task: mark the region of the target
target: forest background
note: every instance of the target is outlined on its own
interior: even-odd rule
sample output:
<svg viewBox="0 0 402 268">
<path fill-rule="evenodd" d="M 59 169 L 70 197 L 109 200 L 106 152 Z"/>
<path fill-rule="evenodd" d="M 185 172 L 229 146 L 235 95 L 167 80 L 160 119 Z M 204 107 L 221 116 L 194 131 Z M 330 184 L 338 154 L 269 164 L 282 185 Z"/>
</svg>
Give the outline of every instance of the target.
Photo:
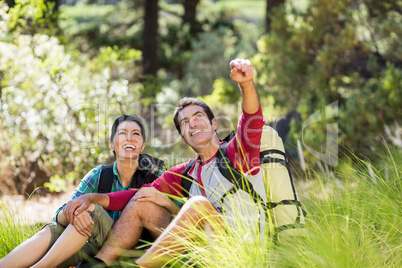
<svg viewBox="0 0 402 268">
<path fill-rule="evenodd" d="M 266 119 L 283 134 L 298 192 L 307 214 L 305 228 L 309 234 L 305 237 L 294 237 L 290 244 L 278 242 L 275 231 L 268 231 L 260 241 L 258 231 L 243 226 L 230 233 L 230 226 L 212 240 L 202 232 L 187 246 L 188 252 L 169 263 L 176 267 L 359 267 L 399 267 L 402 262 L 402 175 L 401 103 L 402 86 L 402 1 L 348 0 L 253 0 L 236 1 L 187 0 L 183 1 L 164 0 L 0 0 L 0 258 L 42 227 L 31 220 L 46 210 L 51 214 L 40 217 L 39 222 L 48 221 L 58 206 L 68 198 L 68 193 L 57 195 L 53 193 L 68 191 L 94 166 L 113 162 L 113 156 L 108 147 L 109 129 L 115 118 L 122 114 L 138 114 L 143 118 L 148 136 L 146 153 L 164 159 L 168 168 L 195 156 L 193 151 L 182 144 L 171 120 L 176 103 L 183 96 L 200 97 L 212 106 L 218 121 L 218 135 L 222 138 L 235 127 L 241 111 L 239 90 L 229 77 L 229 61 L 234 58 L 250 58 L 255 67 L 255 79 Z M 266 230 L 273 230 L 272 222 L 266 221 Z M 25 202 L 12 202 L 23 197 L 31 199 Z M 133 262 L 127 262 L 120 267 L 134 267 Z"/>
<path fill-rule="evenodd" d="M 350 0 L 260 1 L 217 1 L 201 0 L 177 1 L 147 0 L 107 1 L 9 0 L 0 2 L 0 170 L 1 194 L 20 194 L 27 197 L 35 190 L 39 193 L 66 191 L 68 184 L 75 184 L 93 167 L 111 162 L 114 158 L 108 147 L 109 128 L 116 117 L 122 114 L 139 114 L 144 120 L 149 138 L 146 153 L 164 159 L 168 167 L 192 158 L 195 154 L 183 145 L 172 123 L 172 115 L 176 102 L 183 96 L 200 97 L 212 106 L 222 130 L 218 134 L 223 137 L 236 126 L 240 112 L 240 92 L 229 77 L 228 62 L 235 57 L 248 58 L 253 62 L 256 72 L 255 82 L 259 91 L 265 117 L 270 122 L 287 121 L 290 129 L 284 144 L 298 166 L 302 159 L 304 171 L 336 169 L 339 161 L 352 155 L 374 162 L 380 159 L 384 149 L 384 142 L 400 155 L 401 141 L 402 55 L 401 1 Z M 318 156 L 326 153 L 328 140 L 336 136 L 335 162 Z M 322 119 L 306 127 L 305 123 L 313 114 Z M 334 126 L 335 136 L 328 136 L 328 125 Z M 297 154 L 297 141 L 301 150 Z"/>
</svg>

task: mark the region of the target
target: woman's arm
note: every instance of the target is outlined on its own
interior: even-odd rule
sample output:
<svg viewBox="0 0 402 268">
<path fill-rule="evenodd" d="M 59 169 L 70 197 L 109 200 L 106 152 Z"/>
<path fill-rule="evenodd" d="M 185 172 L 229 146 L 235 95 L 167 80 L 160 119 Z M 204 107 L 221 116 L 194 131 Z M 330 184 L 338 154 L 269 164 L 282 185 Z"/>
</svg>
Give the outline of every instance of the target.
<svg viewBox="0 0 402 268">
<path fill-rule="evenodd" d="M 63 204 L 56 212 L 56 217 L 55 215 L 54 220 L 63 225 L 59 220 L 59 215 L 61 212 L 65 207 L 69 201 L 73 200 L 73 199 L 81 196 L 86 193 L 93 193 L 97 192 L 97 182 L 103 166 L 101 165 L 100 165 L 88 172 L 80 182 L 79 186 L 75 189 L 75 191 L 70 198 L 67 203 Z M 66 216 L 65 213 L 64 216 Z"/>
<path fill-rule="evenodd" d="M 57 215 L 56 217 L 57 217 L 56 219 L 58 223 L 65 227 L 69 224 L 69 222 L 67 218 L 64 214 L 64 211 L 62 210 L 60 210 Z"/>
</svg>

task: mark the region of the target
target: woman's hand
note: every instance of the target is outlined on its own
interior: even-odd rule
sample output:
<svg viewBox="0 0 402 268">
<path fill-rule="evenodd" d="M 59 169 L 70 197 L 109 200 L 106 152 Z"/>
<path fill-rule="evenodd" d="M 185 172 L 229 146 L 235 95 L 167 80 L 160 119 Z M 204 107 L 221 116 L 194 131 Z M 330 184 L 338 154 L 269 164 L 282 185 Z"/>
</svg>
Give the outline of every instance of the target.
<svg viewBox="0 0 402 268">
<path fill-rule="evenodd" d="M 83 211 L 83 212 L 79 214 L 74 216 L 74 221 L 73 225 L 77 231 L 79 233 L 84 236 L 91 236 L 91 231 L 94 224 L 93 220 L 91 216 L 88 211 Z"/>
<path fill-rule="evenodd" d="M 91 202 L 90 198 L 90 194 L 87 194 L 80 196 L 73 199 L 69 201 L 66 205 L 63 210 L 65 216 L 71 224 L 74 224 L 75 216 L 79 215 L 82 212 L 90 206 Z"/>
</svg>

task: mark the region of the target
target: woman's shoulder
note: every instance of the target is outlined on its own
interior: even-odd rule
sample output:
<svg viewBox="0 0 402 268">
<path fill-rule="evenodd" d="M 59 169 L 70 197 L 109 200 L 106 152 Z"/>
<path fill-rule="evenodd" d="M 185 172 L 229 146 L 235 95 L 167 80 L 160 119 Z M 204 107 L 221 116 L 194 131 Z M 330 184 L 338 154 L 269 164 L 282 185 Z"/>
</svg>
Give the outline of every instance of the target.
<svg viewBox="0 0 402 268">
<path fill-rule="evenodd" d="M 93 168 L 86 174 L 82 180 L 86 181 L 91 180 L 98 180 L 99 177 L 102 171 L 107 165 L 99 165 Z"/>
</svg>

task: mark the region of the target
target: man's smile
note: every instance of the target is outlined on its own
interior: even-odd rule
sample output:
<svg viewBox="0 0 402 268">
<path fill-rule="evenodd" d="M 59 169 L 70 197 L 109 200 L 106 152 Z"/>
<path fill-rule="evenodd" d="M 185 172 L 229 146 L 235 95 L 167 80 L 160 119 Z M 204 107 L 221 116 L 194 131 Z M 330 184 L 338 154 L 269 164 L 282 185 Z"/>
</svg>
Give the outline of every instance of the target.
<svg viewBox="0 0 402 268">
<path fill-rule="evenodd" d="M 199 129 L 196 130 L 190 133 L 190 136 L 193 136 L 198 133 L 203 132 L 203 130 Z"/>
</svg>

